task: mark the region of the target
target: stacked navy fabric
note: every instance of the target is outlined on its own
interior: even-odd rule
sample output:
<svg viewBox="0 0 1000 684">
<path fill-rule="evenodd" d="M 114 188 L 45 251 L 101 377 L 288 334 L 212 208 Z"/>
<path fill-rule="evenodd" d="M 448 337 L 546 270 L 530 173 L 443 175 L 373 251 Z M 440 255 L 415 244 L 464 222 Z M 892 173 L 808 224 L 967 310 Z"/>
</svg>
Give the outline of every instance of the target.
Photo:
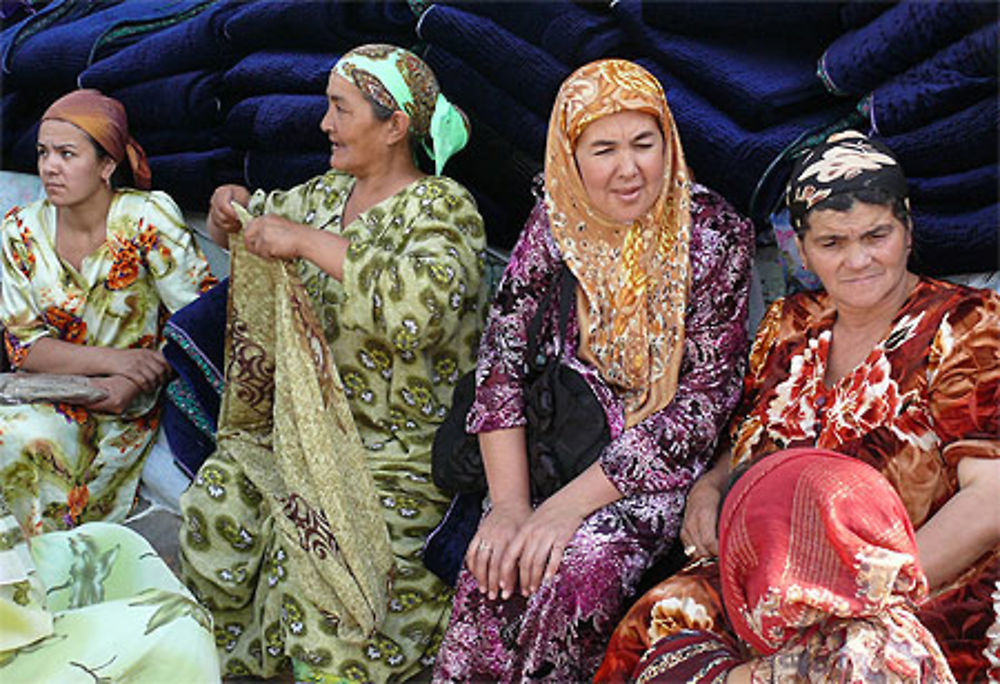
<svg viewBox="0 0 1000 684">
<path fill-rule="evenodd" d="M 997 269 L 1000 210 L 998 206 L 997 155 L 1000 120 L 997 95 L 998 57 L 998 9 L 995 3 L 959 2 L 926 3 L 915 0 L 903 0 L 866 19 L 836 38 L 825 50 L 819 64 L 819 73 L 830 91 L 851 100 L 861 98 L 860 110 L 868 116 L 869 131 L 882 137 L 897 154 L 910 181 L 917 252 L 924 255 L 921 268 L 930 273 L 943 274 Z"/>
<path fill-rule="evenodd" d="M 309 2 L 291 3 L 286 0 L 260 0 L 244 4 L 226 23 L 226 33 L 241 57 L 223 75 L 223 89 L 231 107 L 227 115 L 225 129 L 228 142 L 244 151 L 243 181 L 252 188 L 288 188 L 329 169 L 330 144 L 318 126 L 327 108 L 325 92 L 330 69 L 342 53 L 361 43 L 384 42 L 411 47 L 416 16 L 405 2 Z"/>
<path fill-rule="evenodd" d="M 5 28 L 0 35 L 4 168 L 34 169 L 34 122 L 50 101 L 76 85 L 96 87 L 120 98 L 127 106 L 136 136 L 150 153 L 155 183 L 175 195 L 184 207 L 202 210 L 214 185 L 234 180 L 255 188 L 288 187 L 328 168 L 329 146 L 318 126 L 326 106 L 323 93 L 329 68 L 344 51 L 363 42 L 389 42 L 415 50 L 435 69 L 445 93 L 469 115 L 474 131 L 467 149 L 453 158 L 445 171 L 472 189 L 484 213 L 492 246 L 511 247 L 532 204 L 532 180 L 541 170 L 549 111 L 560 83 L 575 68 L 596 58 L 613 56 L 639 60 L 662 80 L 695 178 L 723 193 L 762 228 L 778 203 L 795 153 L 831 132 L 851 125 L 883 137 L 900 157 L 911 183 L 918 247 L 935 255 L 926 268 L 941 273 L 997 268 L 997 4 L 972 1 L 717 2 L 629 0 L 602 3 L 550 0 L 543 2 L 310 1 L 266 0 L 14 0 L 3 3 Z"/>
</svg>

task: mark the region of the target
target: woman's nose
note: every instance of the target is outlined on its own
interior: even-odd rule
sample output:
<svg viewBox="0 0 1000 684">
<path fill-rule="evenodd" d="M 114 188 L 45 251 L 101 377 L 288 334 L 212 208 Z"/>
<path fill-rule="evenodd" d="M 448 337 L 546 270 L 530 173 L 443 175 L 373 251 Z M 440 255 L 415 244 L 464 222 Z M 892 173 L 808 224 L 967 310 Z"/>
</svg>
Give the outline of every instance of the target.
<svg viewBox="0 0 1000 684">
<path fill-rule="evenodd" d="M 871 256 L 867 247 L 859 243 L 853 243 L 848 246 L 847 259 L 847 265 L 854 269 L 860 269 L 868 266 L 871 260 Z"/>
<path fill-rule="evenodd" d="M 632 178 L 638 171 L 638 165 L 636 162 L 635 156 L 630 152 L 625 152 L 621 157 L 618 169 L 619 175 L 624 178 Z"/>
</svg>

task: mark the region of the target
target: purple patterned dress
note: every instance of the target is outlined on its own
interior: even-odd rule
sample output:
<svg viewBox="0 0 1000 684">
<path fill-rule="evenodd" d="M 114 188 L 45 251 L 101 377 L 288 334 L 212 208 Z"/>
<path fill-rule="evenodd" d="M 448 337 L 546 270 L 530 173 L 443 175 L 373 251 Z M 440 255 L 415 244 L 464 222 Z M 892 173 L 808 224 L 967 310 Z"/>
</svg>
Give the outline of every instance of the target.
<svg viewBox="0 0 1000 684">
<path fill-rule="evenodd" d="M 595 370 L 576 356 L 579 337 L 575 309 L 571 309 L 562 359 L 585 376 L 605 409 L 612 439 L 599 459 L 605 474 L 624 497 L 590 515 L 570 541 L 557 574 L 528 599 L 516 594 L 506 600 L 492 600 L 478 591 L 476 580 L 466 568 L 459 575 L 452 617 L 435 665 L 435 681 L 517 681 L 542 677 L 560 681 L 590 680 L 600 663 L 608 640 L 645 570 L 668 551 L 679 531 L 687 490 L 708 464 L 716 438 L 739 398 L 748 340 L 746 326 L 753 232 L 751 223 L 736 212 L 721 196 L 702 186 L 692 186 L 691 268 L 692 281 L 686 318 L 684 352 L 677 392 L 669 405 L 627 430 L 622 403 Z M 525 425 L 522 384 L 527 327 L 543 298 L 554 296 L 562 259 L 540 202 L 531 213 L 499 286 L 481 342 L 477 374 L 477 396 L 468 417 L 467 430 L 477 433 Z M 544 324 L 540 345 L 550 355 L 558 348 L 556 320 Z M 557 317 L 556 307 L 549 307 L 549 318 Z"/>
</svg>

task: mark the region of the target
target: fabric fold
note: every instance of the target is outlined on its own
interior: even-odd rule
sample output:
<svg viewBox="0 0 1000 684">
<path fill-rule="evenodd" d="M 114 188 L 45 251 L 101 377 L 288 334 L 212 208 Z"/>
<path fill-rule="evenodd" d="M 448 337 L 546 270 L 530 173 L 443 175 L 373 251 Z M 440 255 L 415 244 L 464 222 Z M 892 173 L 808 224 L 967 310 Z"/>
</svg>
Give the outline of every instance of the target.
<svg viewBox="0 0 1000 684">
<path fill-rule="evenodd" d="M 229 383 L 222 401 L 218 439 L 219 449 L 236 461 L 256 488 L 276 499 L 281 512 L 272 519 L 299 571 L 296 592 L 318 606 L 337 606 L 331 613 L 341 617 L 341 634 L 369 635 L 381 622 L 387 609 L 388 584 L 394 565 L 389 539 L 364 451 L 322 326 L 311 309 L 308 295 L 283 262 L 255 257 L 237 240 L 232 243 L 233 269 L 230 284 L 229 315 L 233 332 L 226 349 L 226 375 Z M 350 478 L 330 476 L 337 473 L 352 473 Z"/>
</svg>

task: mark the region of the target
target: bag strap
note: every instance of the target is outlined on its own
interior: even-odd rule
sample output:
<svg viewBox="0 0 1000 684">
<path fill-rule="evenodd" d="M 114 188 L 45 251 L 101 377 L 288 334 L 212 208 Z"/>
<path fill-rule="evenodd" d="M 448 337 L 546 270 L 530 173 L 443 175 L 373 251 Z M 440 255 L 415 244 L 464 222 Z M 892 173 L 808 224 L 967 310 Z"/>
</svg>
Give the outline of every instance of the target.
<svg viewBox="0 0 1000 684">
<path fill-rule="evenodd" d="M 559 300 L 559 337 L 556 358 L 561 358 L 567 331 L 570 308 L 575 301 L 576 278 L 564 261 L 558 275 L 560 279 Z M 527 331 L 528 339 L 526 358 L 526 364 L 528 368 L 538 370 L 544 365 L 544 360 L 538 359 L 538 347 L 539 335 L 546 315 L 553 302 L 553 298 L 548 297 L 540 305 L 530 323 Z"/>
</svg>

